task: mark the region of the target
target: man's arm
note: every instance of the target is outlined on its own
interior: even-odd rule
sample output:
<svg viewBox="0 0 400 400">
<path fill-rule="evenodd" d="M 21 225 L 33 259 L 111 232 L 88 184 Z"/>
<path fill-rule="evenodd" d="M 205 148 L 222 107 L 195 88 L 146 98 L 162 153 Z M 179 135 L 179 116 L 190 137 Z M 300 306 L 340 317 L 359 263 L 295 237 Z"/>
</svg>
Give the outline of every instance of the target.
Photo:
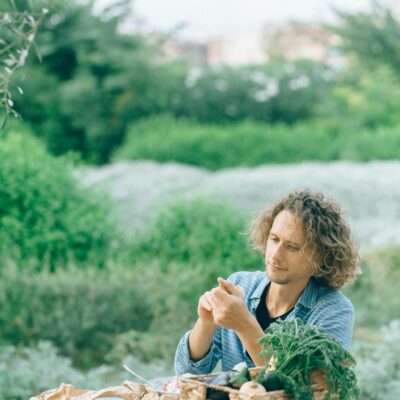
<svg viewBox="0 0 400 400">
<path fill-rule="evenodd" d="M 194 361 L 202 359 L 208 352 L 211 346 L 213 337 L 218 326 L 215 322 L 213 317 L 212 308 L 210 301 L 210 292 L 206 291 L 199 299 L 197 313 L 198 311 L 198 319 L 189 337 L 189 342 L 188 342 L 190 358 Z"/>
<path fill-rule="evenodd" d="M 266 365 L 267 357 L 260 358 L 261 346 L 258 342 L 258 339 L 264 336 L 264 332 L 256 319 L 249 311 L 244 301 L 243 296 L 231 282 L 218 278 L 220 288 L 213 289 L 209 297 L 209 301 L 212 305 L 214 321 L 218 324 L 228 329 L 233 329 L 236 333 L 256 366 Z"/>
<path fill-rule="evenodd" d="M 209 351 L 212 343 L 213 337 L 217 329 L 217 325 L 210 323 L 208 323 L 199 318 L 196 323 L 189 337 L 189 343 L 188 341 L 189 348 L 189 352 L 191 360 L 197 361 L 203 358 Z"/>
<path fill-rule="evenodd" d="M 175 368 L 177 376 L 184 373 L 204 374 L 211 372 L 217 362 L 221 356 L 221 348 L 220 337 L 218 327 L 213 318 L 211 307 L 209 300 L 210 292 L 206 292 L 200 297 L 198 305 L 198 319 L 192 331 L 188 332 L 180 341 L 178 345 L 175 357 Z"/>
<path fill-rule="evenodd" d="M 211 372 L 215 367 L 222 354 L 221 347 L 221 335 L 220 329 L 217 329 L 212 340 L 211 346 L 207 354 L 201 359 L 196 361 L 192 360 L 189 351 L 189 338 L 191 331 L 187 332 L 181 339 L 177 347 L 174 364 L 176 375 L 181 375 L 186 373 L 199 374 L 206 374 Z"/>
<path fill-rule="evenodd" d="M 264 336 L 264 332 L 258 322 L 254 316 L 250 314 L 250 318 L 248 320 L 247 325 L 244 325 L 243 328 L 237 328 L 236 332 L 247 351 L 252 360 L 256 366 L 264 366 L 268 360 L 268 356 L 262 358 L 259 356 L 262 349 L 261 345 L 258 343 L 258 339 Z"/>
</svg>

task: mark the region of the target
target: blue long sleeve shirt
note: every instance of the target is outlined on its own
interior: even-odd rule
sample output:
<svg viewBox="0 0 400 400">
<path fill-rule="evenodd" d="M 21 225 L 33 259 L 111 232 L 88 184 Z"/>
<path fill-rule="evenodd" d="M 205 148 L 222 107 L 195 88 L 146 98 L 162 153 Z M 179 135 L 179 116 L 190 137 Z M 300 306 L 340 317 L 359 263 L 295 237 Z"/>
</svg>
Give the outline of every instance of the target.
<svg viewBox="0 0 400 400">
<path fill-rule="evenodd" d="M 291 313 L 286 317 L 286 321 L 290 321 L 297 317 L 305 323 L 321 327 L 334 338 L 346 349 L 350 348 L 354 321 L 354 310 L 350 300 L 339 291 L 324 287 L 311 278 Z M 222 363 L 222 370 L 227 371 L 232 369 L 237 363 L 245 361 L 248 367 L 254 367 L 254 364 L 236 333 L 230 329 L 218 327 L 214 335 L 209 352 L 201 360 L 195 361 L 190 359 L 188 341 L 191 331 L 187 332 L 181 339 L 178 345 L 175 356 L 175 369 L 177 376 L 184 373 L 201 374 L 206 374 L 211 372 L 220 359 Z M 254 315 L 263 292 L 269 281 L 265 272 L 259 271 L 255 272 L 236 272 L 227 279 L 235 285 L 240 285 L 244 291 L 245 301 L 250 312 Z"/>
</svg>

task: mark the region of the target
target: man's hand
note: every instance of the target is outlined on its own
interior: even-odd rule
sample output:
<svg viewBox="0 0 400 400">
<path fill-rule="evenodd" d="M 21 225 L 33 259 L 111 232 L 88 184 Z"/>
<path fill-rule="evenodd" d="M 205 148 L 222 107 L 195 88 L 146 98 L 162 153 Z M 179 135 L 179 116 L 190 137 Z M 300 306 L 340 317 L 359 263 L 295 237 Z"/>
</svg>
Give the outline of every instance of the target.
<svg viewBox="0 0 400 400">
<path fill-rule="evenodd" d="M 212 307 L 210 300 L 211 292 L 207 291 L 199 298 L 198 307 L 198 316 L 201 321 L 207 324 L 211 324 L 216 325 L 216 323 L 213 316 Z"/>
<path fill-rule="evenodd" d="M 211 307 L 214 322 L 219 325 L 228 329 L 232 329 L 236 331 L 242 330 L 248 323 L 252 316 L 245 303 L 241 289 L 228 281 L 218 278 L 219 286 L 220 287 L 212 289 L 207 298 L 208 303 Z"/>
<path fill-rule="evenodd" d="M 224 278 L 218 277 L 218 279 L 219 287 L 225 290 L 227 293 L 239 296 L 244 298 L 244 294 L 243 289 L 239 286 L 241 285 L 235 285 L 235 286 L 230 282 L 227 280 L 222 279 Z"/>
<path fill-rule="evenodd" d="M 212 307 L 209 300 L 210 292 L 206 292 L 199 298 L 198 307 L 198 319 L 189 337 L 189 351 L 190 357 L 193 361 L 197 361 L 203 358 L 208 352 L 212 343 L 213 337 L 218 327 L 213 318 Z"/>
</svg>

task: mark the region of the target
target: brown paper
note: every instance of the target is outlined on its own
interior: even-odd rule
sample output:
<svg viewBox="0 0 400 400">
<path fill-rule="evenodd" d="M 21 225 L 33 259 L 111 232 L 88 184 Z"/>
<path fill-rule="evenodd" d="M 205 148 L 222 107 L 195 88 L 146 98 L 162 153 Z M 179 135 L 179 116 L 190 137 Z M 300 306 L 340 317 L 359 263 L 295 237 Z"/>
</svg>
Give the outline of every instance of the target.
<svg viewBox="0 0 400 400">
<path fill-rule="evenodd" d="M 125 381 L 122 386 L 117 386 L 103 389 L 98 391 L 78 389 L 69 384 L 62 383 L 58 388 L 46 391 L 30 399 L 31 400 L 91 400 L 100 399 L 104 397 L 114 397 L 127 400 L 167 400 L 178 399 L 178 396 L 170 395 L 160 395 L 155 391 L 143 384 L 133 383 L 135 382 Z"/>
</svg>

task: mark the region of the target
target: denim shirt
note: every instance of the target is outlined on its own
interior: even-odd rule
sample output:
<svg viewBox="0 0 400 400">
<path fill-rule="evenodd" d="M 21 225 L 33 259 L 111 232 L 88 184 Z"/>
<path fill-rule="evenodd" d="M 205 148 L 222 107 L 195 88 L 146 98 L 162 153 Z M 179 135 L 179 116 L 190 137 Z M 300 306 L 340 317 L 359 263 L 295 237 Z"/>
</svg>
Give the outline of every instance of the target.
<svg viewBox="0 0 400 400">
<path fill-rule="evenodd" d="M 304 323 L 321 327 L 334 338 L 346 349 L 350 348 L 354 321 L 354 310 L 350 300 L 339 291 L 321 286 L 312 277 L 291 312 L 286 318 L 286 321 L 290 321 L 297 317 L 301 319 Z M 181 339 L 178 345 L 175 356 L 175 369 L 177 376 L 185 373 L 200 374 L 206 374 L 211 372 L 219 360 L 222 360 L 222 370 L 227 371 L 233 368 L 237 363 L 245 361 L 249 367 L 254 367 L 254 364 L 236 333 L 230 329 L 218 327 L 214 335 L 209 352 L 201 360 L 195 361 L 190 359 L 188 344 L 188 339 L 191 331 L 187 332 Z M 250 312 L 255 316 L 256 310 L 263 292 L 269 281 L 265 272 L 259 271 L 255 272 L 236 272 L 227 279 L 235 285 L 240 285 L 245 292 L 245 301 Z"/>
</svg>

